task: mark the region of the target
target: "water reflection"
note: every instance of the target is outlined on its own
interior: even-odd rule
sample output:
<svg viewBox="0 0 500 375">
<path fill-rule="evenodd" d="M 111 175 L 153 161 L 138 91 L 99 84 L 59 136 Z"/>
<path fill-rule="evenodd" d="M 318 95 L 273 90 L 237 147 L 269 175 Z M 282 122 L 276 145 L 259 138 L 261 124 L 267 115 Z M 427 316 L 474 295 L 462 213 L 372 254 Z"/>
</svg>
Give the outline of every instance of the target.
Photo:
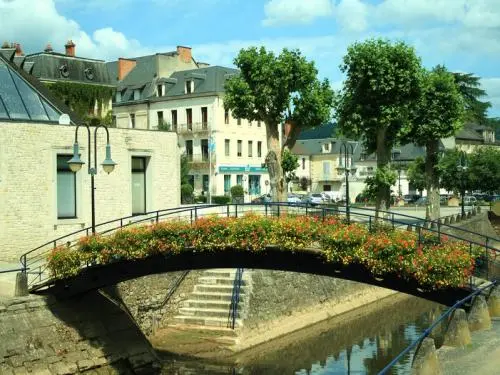
<svg viewBox="0 0 500 375">
<path fill-rule="evenodd" d="M 210 366 L 200 363 L 167 363 L 164 374 L 232 374 L 253 375 L 288 374 L 306 375 L 327 374 L 376 374 L 427 328 L 439 315 L 442 310 L 439 305 L 417 298 L 411 297 L 385 308 L 373 311 L 373 306 L 357 311 L 357 316 L 344 323 L 338 319 L 324 322 L 283 338 L 263 345 L 237 356 L 235 366 Z M 394 367 L 393 374 L 408 374 L 412 358 L 411 354 Z"/>
</svg>

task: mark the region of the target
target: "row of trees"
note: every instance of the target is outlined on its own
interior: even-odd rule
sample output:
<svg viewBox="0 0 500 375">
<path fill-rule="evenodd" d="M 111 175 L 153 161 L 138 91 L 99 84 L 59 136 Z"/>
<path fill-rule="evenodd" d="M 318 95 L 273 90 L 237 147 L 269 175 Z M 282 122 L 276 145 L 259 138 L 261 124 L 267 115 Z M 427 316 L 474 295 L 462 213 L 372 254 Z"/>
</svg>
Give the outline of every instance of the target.
<svg viewBox="0 0 500 375">
<path fill-rule="evenodd" d="M 391 151 L 395 145 L 410 143 L 426 146 L 427 154 L 425 160 L 426 184 L 429 200 L 427 217 L 432 219 L 439 216 L 439 175 L 437 170 L 439 139 L 455 134 L 467 120 L 482 123 L 486 122 L 486 112 L 491 103 L 478 100 L 486 94 L 480 87 L 478 78 L 471 74 L 450 73 L 442 65 L 426 71 L 413 48 L 402 42 L 393 43 L 380 39 L 372 39 L 361 43 L 355 43 L 349 47 L 339 69 L 347 76 L 342 89 L 335 95 L 327 80 L 319 81 L 314 63 L 306 60 L 299 51 L 284 50 L 278 56 L 262 47 L 242 49 L 234 61 L 241 73 L 226 82 L 225 107 L 239 117 L 262 121 L 266 123 L 268 151 L 266 162 L 270 176 L 271 192 L 275 200 L 284 200 L 286 181 L 281 163 L 285 150 L 292 148 L 301 130 L 322 125 L 333 117 L 337 120 L 341 136 L 362 140 L 367 152 L 377 154 L 377 172 L 374 181 L 377 192 L 376 210 L 388 208 L 390 203 L 390 187 L 396 177 L 390 166 Z M 285 124 L 287 133 L 283 148 L 279 142 L 278 126 L 281 122 Z"/>
</svg>

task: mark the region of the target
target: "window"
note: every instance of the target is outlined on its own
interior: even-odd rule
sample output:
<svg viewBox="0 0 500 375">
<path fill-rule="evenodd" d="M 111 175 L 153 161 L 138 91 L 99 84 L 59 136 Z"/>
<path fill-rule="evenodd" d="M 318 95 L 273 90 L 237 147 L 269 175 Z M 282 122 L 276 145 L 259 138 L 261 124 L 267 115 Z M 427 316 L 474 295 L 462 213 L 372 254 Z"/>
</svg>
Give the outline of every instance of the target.
<svg viewBox="0 0 500 375">
<path fill-rule="evenodd" d="M 330 150 L 330 143 L 327 143 L 323 144 L 323 152 L 329 152 Z"/>
<path fill-rule="evenodd" d="M 193 81 L 191 80 L 186 80 L 185 83 L 185 93 L 188 94 L 192 93 L 193 91 Z"/>
<path fill-rule="evenodd" d="M 304 158 L 302 158 L 302 169 L 305 170 L 305 163 L 306 159 Z"/>
<path fill-rule="evenodd" d="M 133 100 L 139 100 L 141 95 L 140 90 L 138 89 L 134 89 L 133 92 Z"/>
<path fill-rule="evenodd" d="M 231 182 L 231 175 L 224 175 L 224 193 L 227 194 L 230 192 Z"/>
<path fill-rule="evenodd" d="M 237 125 L 241 125 L 241 118 L 238 118 L 237 121 Z"/>
<path fill-rule="evenodd" d="M 57 155 L 57 215 L 58 219 L 76 218 L 76 174 L 71 171 L 67 162 L 72 158 L 72 155 Z"/>
<path fill-rule="evenodd" d="M 146 213 L 146 157 L 132 157 L 132 166 L 131 170 L 132 174 L 132 215 L 137 215 Z"/>
<path fill-rule="evenodd" d="M 194 190 L 194 184 L 195 176 L 193 175 L 188 175 L 188 182 Z"/>
<path fill-rule="evenodd" d="M 116 127 L 117 125 L 117 119 L 116 115 L 112 115 L 112 120 L 111 127 Z"/>
<path fill-rule="evenodd" d="M 237 175 L 236 178 L 236 184 L 242 186 L 243 186 L 243 175 Z"/>
<path fill-rule="evenodd" d="M 203 129 L 205 129 L 207 128 L 208 120 L 208 108 L 206 107 L 201 107 L 201 111 L 202 125 Z"/>
<path fill-rule="evenodd" d="M 225 109 L 224 116 L 224 122 L 225 124 L 229 124 L 229 110 L 227 109 Z"/>
<path fill-rule="evenodd" d="M 177 110 L 171 110 L 171 120 L 173 129 L 176 130 L 177 128 L 178 121 L 177 116 Z"/>
<path fill-rule="evenodd" d="M 331 191 L 331 185 L 323 185 L 323 191 Z"/>
<path fill-rule="evenodd" d="M 252 157 L 253 155 L 253 141 L 248 141 L 248 157 Z"/>
<path fill-rule="evenodd" d="M 225 156 L 230 156 L 230 141 L 229 139 L 225 139 Z"/>
<path fill-rule="evenodd" d="M 122 99 L 121 91 L 117 91 L 116 93 L 115 100 L 118 104 L 119 101 L 120 103 Z"/>
<path fill-rule="evenodd" d="M 237 156 L 240 157 L 242 156 L 242 140 L 238 140 L 237 143 Z"/>
<path fill-rule="evenodd" d="M 263 142 L 259 141 L 257 143 L 257 157 L 262 157 L 262 143 Z"/>
<path fill-rule="evenodd" d="M 330 162 L 325 161 L 324 163 L 323 161 L 323 173 L 326 177 L 327 176 L 330 174 Z"/>
<path fill-rule="evenodd" d="M 163 111 L 159 111 L 157 112 L 158 126 L 161 126 L 163 124 L 164 120 L 163 115 Z"/>
<path fill-rule="evenodd" d="M 208 192 L 209 190 L 209 175 L 205 174 L 204 174 L 202 178 L 202 185 L 203 189 L 201 190 Z"/>
<path fill-rule="evenodd" d="M 209 152 L 208 139 L 202 139 L 201 141 L 201 145 L 202 161 L 205 162 L 209 160 Z"/>
<path fill-rule="evenodd" d="M 249 175 L 249 194 L 252 195 L 260 195 L 261 193 L 260 180 L 261 176 L 259 175 Z"/>
<path fill-rule="evenodd" d="M 188 126 L 188 130 L 192 130 L 192 110 L 191 108 L 187 108 L 186 111 L 186 121 Z"/>
<path fill-rule="evenodd" d="M 130 126 L 131 128 L 135 128 L 135 114 L 130 114 Z"/>
<path fill-rule="evenodd" d="M 259 119 L 257 122 L 257 126 L 260 127 L 261 127 L 261 122 Z"/>
<path fill-rule="evenodd" d="M 192 161 L 193 159 L 193 140 L 186 140 L 185 142 L 186 154 L 188 161 Z"/>
<path fill-rule="evenodd" d="M 158 97 L 164 96 L 163 95 L 163 85 L 158 85 L 157 87 L 157 91 Z"/>
</svg>

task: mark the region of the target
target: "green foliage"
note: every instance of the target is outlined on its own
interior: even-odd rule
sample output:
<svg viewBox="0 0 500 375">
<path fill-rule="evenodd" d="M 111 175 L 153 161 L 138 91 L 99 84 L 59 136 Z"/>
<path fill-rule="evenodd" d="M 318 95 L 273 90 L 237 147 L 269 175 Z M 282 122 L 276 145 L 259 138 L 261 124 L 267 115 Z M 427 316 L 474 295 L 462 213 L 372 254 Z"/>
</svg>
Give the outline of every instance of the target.
<svg viewBox="0 0 500 375">
<path fill-rule="evenodd" d="M 217 204 L 227 204 L 230 202 L 231 198 L 228 196 L 212 196 L 212 203 Z"/>
<path fill-rule="evenodd" d="M 188 158 L 186 154 L 185 153 L 181 155 L 180 160 L 180 174 L 181 186 L 185 184 L 189 184 L 189 175 L 190 167 Z"/>
<path fill-rule="evenodd" d="M 103 103 L 108 103 L 111 99 L 114 92 L 113 88 L 104 86 L 87 84 L 64 82 L 53 82 L 51 83 L 46 83 L 47 88 L 57 97 L 64 102 L 76 113 L 82 118 L 94 112 L 94 107 L 97 101 L 99 106 Z"/>
<path fill-rule="evenodd" d="M 491 103 L 487 101 L 482 101 L 479 99 L 488 95 L 485 90 L 481 89 L 480 77 L 476 76 L 471 73 L 463 73 L 455 72 L 453 75 L 455 83 L 460 93 L 464 100 L 464 107 L 466 120 L 483 124 L 487 122 L 487 110 L 491 107 Z"/>
<path fill-rule="evenodd" d="M 441 66 L 439 66 L 430 71 L 423 72 L 422 89 L 421 94 L 411 114 L 411 126 L 405 130 L 406 132 L 407 142 L 414 142 L 422 146 L 434 141 L 454 135 L 462 126 L 462 119 L 464 103 L 461 94 L 460 94 L 454 81 L 453 75 Z"/>
<path fill-rule="evenodd" d="M 113 124 L 113 117 L 112 112 L 110 109 L 103 118 L 102 117 L 101 123 L 106 126 L 109 127 L 116 127 L 116 124 Z"/>
<path fill-rule="evenodd" d="M 284 149 L 283 151 L 281 164 L 287 183 L 294 179 L 295 177 L 295 171 L 299 166 L 298 157 L 290 151 L 288 149 Z"/>
<path fill-rule="evenodd" d="M 484 192 L 495 193 L 500 193 L 500 149 L 492 147 L 478 148 L 470 155 L 469 170 L 469 177 L 471 186 L 473 190 L 480 190 Z"/>
<path fill-rule="evenodd" d="M 198 203 L 207 203 L 207 196 L 205 195 L 199 195 L 195 197 L 195 202 Z"/>
<path fill-rule="evenodd" d="M 181 201 L 184 203 L 191 203 L 193 196 L 193 188 L 189 183 L 185 183 L 181 185 Z"/>
<path fill-rule="evenodd" d="M 422 191 L 426 188 L 427 183 L 425 171 L 425 161 L 423 157 L 417 157 L 414 161 L 409 164 L 407 172 L 407 176 L 409 183 L 413 185 L 417 190 Z"/>
<path fill-rule="evenodd" d="M 231 196 L 234 197 L 243 197 L 244 195 L 244 190 L 242 186 L 240 185 L 234 185 L 236 186 L 232 186 L 230 190 L 231 190 Z"/>
<path fill-rule="evenodd" d="M 301 190 L 306 191 L 309 185 L 310 186 L 311 184 L 311 180 L 306 177 L 301 177 L 299 181 L 299 183 Z"/>
<path fill-rule="evenodd" d="M 438 168 L 440 179 L 440 184 L 445 190 L 456 192 L 463 192 L 472 188 L 472 185 L 468 171 L 461 171 L 458 166 L 460 162 L 460 152 L 457 150 L 447 150 L 439 161 Z"/>
<path fill-rule="evenodd" d="M 397 177 L 396 172 L 387 166 L 377 168 L 374 177 L 367 177 L 365 180 L 366 188 L 365 188 L 367 192 L 370 196 L 375 195 L 376 197 L 376 192 L 382 189 L 387 189 L 396 183 Z"/>
<path fill-rule="evenodd" d="M 500 117 L 495 117 L 497 118 L 488 118 L 486 121 L 486 125 L 490 126 L 494 131 L 496 135 L 496 140 L 500 141 Z"/>
<path fill-rule="evenodd" d="M 170 131 L 171 129 L 171 124 L 165 121 L 162 121 L 158 123 L 158 130 L 161 131 Z"/>
<path fill-rule="evenodd" d="M 342 89 L 335 102 L 336 116 L 340 130 L 345 136 L 363 140 L 368 153 L 376 152 L 379 160 L 382 152 L 381 147 L 389 151 L 398 139 L 400 131 L 409 124 L 409 113 L 413 106 L 420 96 L 421 86 L 421 69 L 420 60 L 416 55 L 414 49 L 401 41 L 393 44 L 386 40 L 378 39 L 371 39 L 361 43 L 357 42 L 349 46 L 340 68 L 347 76 Z M 377 145 L 377 134 L 384 131 L 384 145 Z"/>
<path fill-rule="evenodd" d="M 62 279 L 76 275 L 89 260 L 94 264 L 107 264 L 121 260 L 139 260 L 155 255 L 173 255 L 185 252 L 200 252 L 237 251 L 258 252 L 270 247 L 289 252 L 301 251 L 306 252 L 313 251 L 316 257 L 321 253 L 326 262 L 335 267 L 353 265 L 361 266 L 373 275 L 390 275 L 418 283 L 421 287 L 432 290 L 465 285 L 473 270 L 478 253 L 474 251 L 469 255 L 469 247 L 466 243 L 450 241 L 443 237 L 438 241 L 424 241 L 419 245 L 417 233 L 397 230 L 382 230 L 370 233 L 366 226 L 358 223 L 348 225 L 335 217 L 327 217 L 323 220 L 318 217 L 302 216 L 266 217 L 259 215 L 249 214 L 239 218 L 231 218 L 212 216 L 201 218 L 193 222 L 178 220 L 120 230 L 108 236 L 91 236 L 81 239 L 75 249 L 64 246 L 53 250 L 48 259 L 48 268 L 53 278 Z"/>
</svg>

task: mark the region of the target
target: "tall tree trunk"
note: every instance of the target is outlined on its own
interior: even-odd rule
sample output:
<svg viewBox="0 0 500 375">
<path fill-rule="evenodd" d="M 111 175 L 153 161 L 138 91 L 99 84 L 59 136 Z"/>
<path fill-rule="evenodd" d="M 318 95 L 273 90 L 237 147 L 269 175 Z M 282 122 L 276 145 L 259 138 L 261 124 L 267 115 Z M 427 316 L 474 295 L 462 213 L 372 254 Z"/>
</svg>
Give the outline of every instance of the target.
<svg viewBox="0 0 500 375">
<path fill-rule="evenodd" d="M 391 147 L 386 144 L 386 138 L 387 128 L 383 127 L 378 130 L 377 133 L 376 154 L 377 158 L 377 169 L 387 166 L 390 160 Z M 379 210 L 388 210 L 390 207 L 390 186 L 378 187 L 376 199 L 376 211 L 375 216 L 377 220 L 379 216 Z"/>
<path fill-rule="evenodd" d="M 281 165 L 282 156 L 281 153 L 281 147 L 279 139 L 279 133 L 277 124 L 271 124 L 267 121 L 266 123 L 267 141 L 268 153 L 265 160 L 269 175 L 272 200 L 282 202 L 286 201 L 286 195 L 283 171 Z"/>
<path fill-rule="evenodd" d="M 436 169 L 438 162 L 438 156 L 439 140 L 428 141 L 426 145 L 426 158 L 425 167 L 427 195 L 426 219 L 431 220 L 437 220 L 440 216 L 440 206 L 439 183 L 439 178 Z"/>
</svg>

